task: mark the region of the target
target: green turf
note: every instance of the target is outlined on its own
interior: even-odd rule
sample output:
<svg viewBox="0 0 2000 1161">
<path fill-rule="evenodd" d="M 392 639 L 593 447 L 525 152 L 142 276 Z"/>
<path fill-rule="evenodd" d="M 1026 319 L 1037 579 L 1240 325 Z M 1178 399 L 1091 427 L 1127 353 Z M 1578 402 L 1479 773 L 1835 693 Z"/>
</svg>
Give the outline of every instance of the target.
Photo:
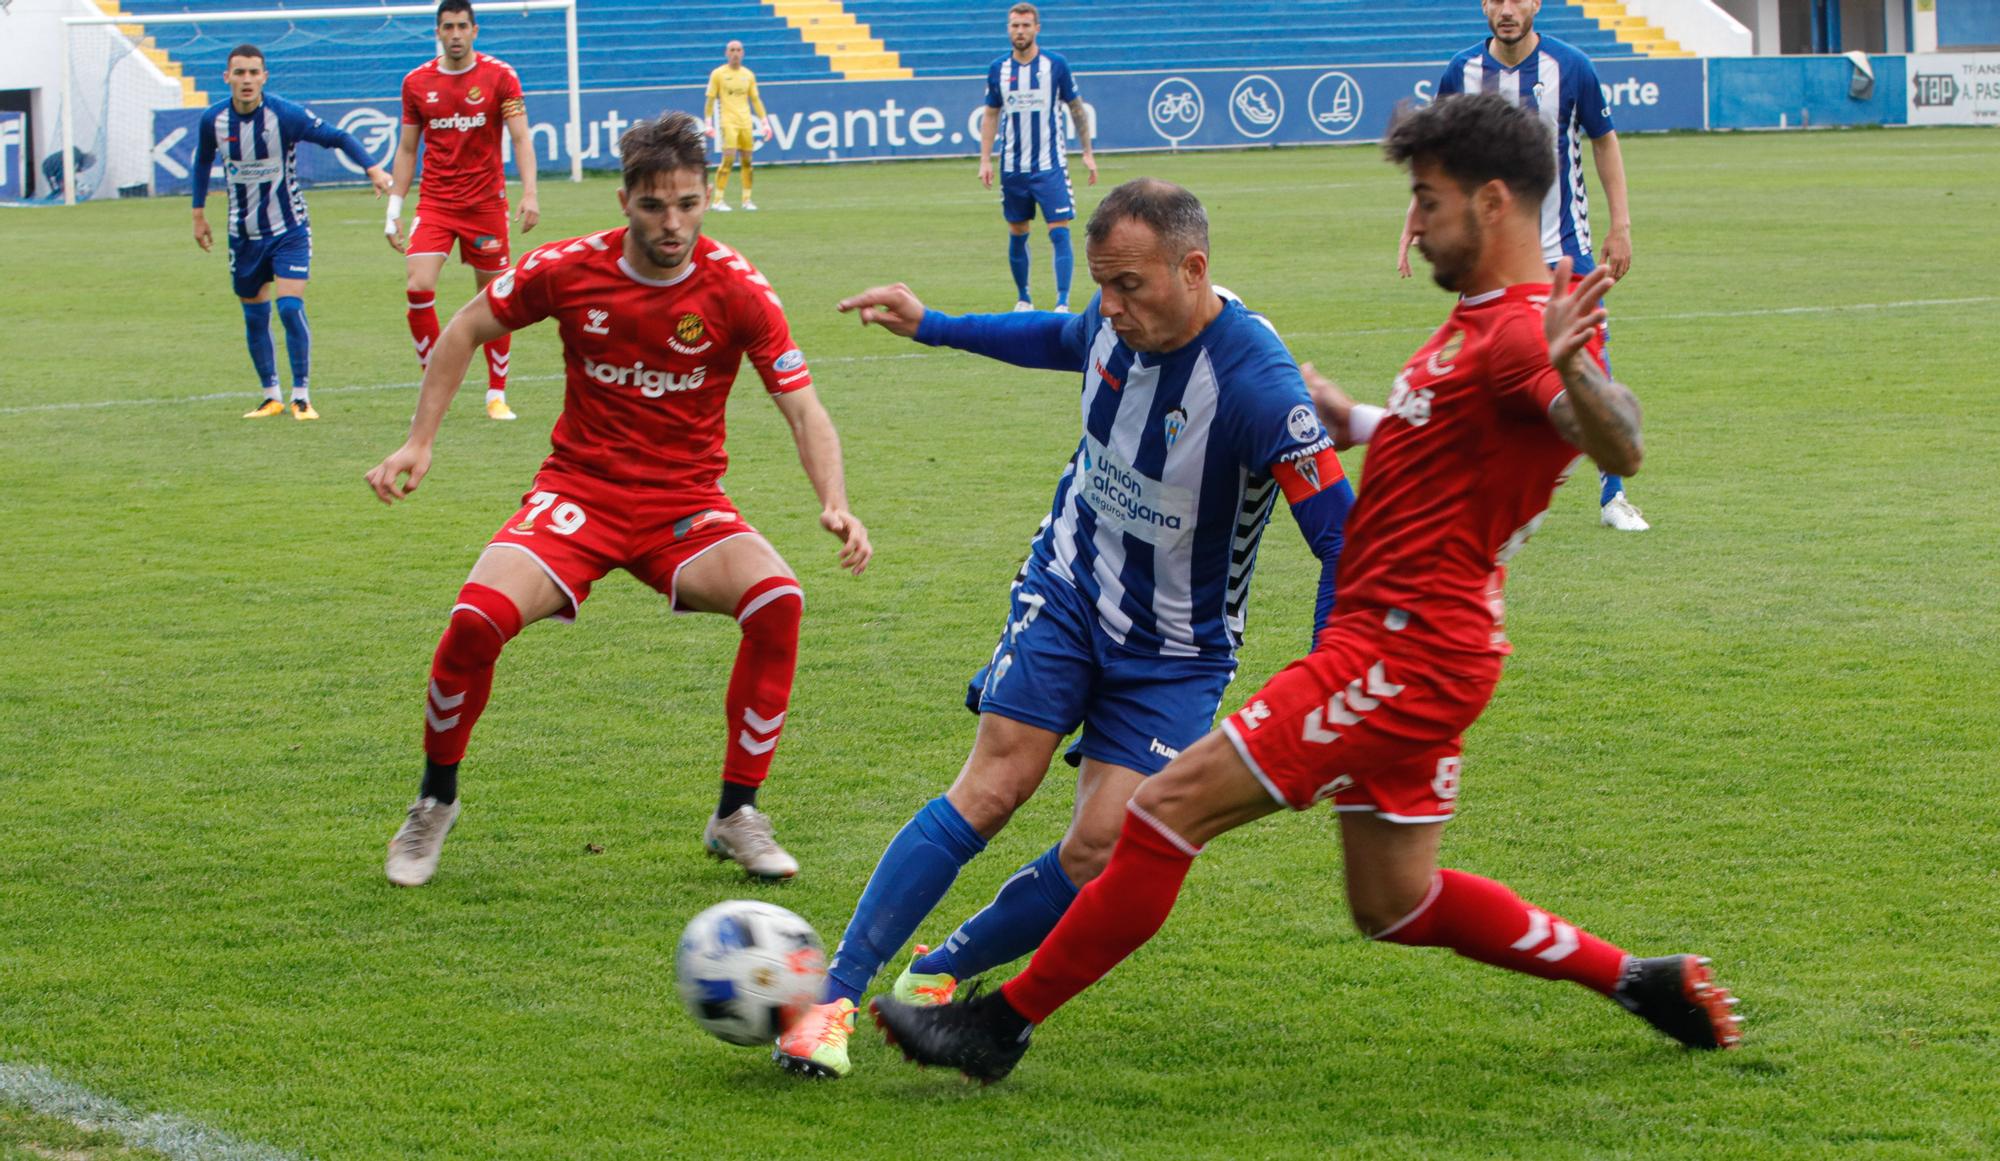
<svg viewBox="0 0 2000 1161">
<path fill-rule="evenodd" d="M 1020 1156 L 1969 1157 L 2000 1153 L 2000 809 L 1995 806 L 2000 517 L 1986 484 L 2000 451 L 1995 359 L 2000 161 L 1990 130 L 1634 138 L 1627 142 L 1638 254 L 1613 302 L 1613 363 L 1647 402 L 1648 462 L 1631 490 L 1657 528 L 1636 538 L 1598 529 L 1591 485 L 1573 483 L 1513 573 L 1508 623 L 1520 652 L 1468 745 L 1465 799 L 1445 855 L 1642 954 L 1704 950 L 1743 997 L 1751 1038 L 1737 1054 L 1691 1057 L 1585 991 L 1358 938 L 1344 918 L 1330 814 L 1274 818 L 1213 844 L 1163 935 L 1043 1029 L 1020 1071 L 990 1090 L 908 1068 L 865 1032 L 849 1080 L 810 1086 L 697 1031 L 673 996 L 671 951 L 686 917 L 734 895 L 782 901 L 835 938 L 887 837 L 956 770 L 972 734 L 962 683 L 992 648 L 1010 576 L 1076 436 L 1075 380 L 919 349 L 834 315 L 841 294 L 899 277 L 946 310 L 1007 307 L 1003 229 L 969 162 L 762 171 L 758 214 L 711 219 L 775 281 L 845 441 L 852 498 L 879 550 L 867 577 L 840 576 L 781 420 L 754 389 L 733 410 L 731 493 L 803 576 L 809 611 L 794 709 L 765 802 L 806 871 L 784 888 L 749 886 L 697 850 L 723 740 L 719 703 L 737 634 L 723 618 L 677 618 L 627 577 L 604 582 L 577 627 L 537 626 L 510 647 L 464 772 L 466 811 L 433 886 L 399 893 L 382 882 L 381 850 L 413 788 L 426 664 L 460 579 L 531 477 L 559 403 L 557 340 L 547 328 L 516 340 L 516 425 L 493 424 L 461 397 L 421 495 L 391 511 L 367 494 L 360 474 L 399 442 L 414 399 L 400 273 L 365 194 L 318 192 L 312 296 L 319 423 L 241 422 L 248 370 L 222 256 L 198 253 L 177 200 L 0 213 L 0 485 L 0 1060 L 42 1067 L 125 1103 L 320 1158 Z M 1269 315 L 1295 348 L 1372 401 L 1450 305 L 1441 291 L 1392 276 L 1403 180 L 1369 148 L 1104 158 L 1106 183 L 1148 173 L 1185 181 L 1211 209 L 1216 278 Z M 1282 516 L 1267 539 L 1235 701 L 1304 646 L 1315 570 Z M 1060 831 L 1072 797 L 1060 773 L 962 878 L 924 934 L 942 934 Z M 613 184 L 545 184 L 542 240 L 615 224 Z M 1035 239 L 1036 283 L 1047 300 L 1047 243 Z"/>
</svg>

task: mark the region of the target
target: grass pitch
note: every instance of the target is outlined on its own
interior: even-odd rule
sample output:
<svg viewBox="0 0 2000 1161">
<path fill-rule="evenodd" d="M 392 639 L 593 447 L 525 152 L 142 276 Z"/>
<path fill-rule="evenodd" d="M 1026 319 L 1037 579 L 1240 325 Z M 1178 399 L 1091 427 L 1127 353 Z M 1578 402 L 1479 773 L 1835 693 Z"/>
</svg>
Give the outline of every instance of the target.
<svg viewBox="0 0 2000 1161">
<path fill-rule="evenodd" d="M 1013 1079 L 984 1091 L 905 1066 L 864 1029 L 851 1079 L 807 1085 L 697 1031 L 672 993 L 672 945 L 685 918 L 729 896 L 775 899 L 836 936 L 888 836 L 956 771 L 973 733 L 959 698 L 1002 622 L 1007 582 L 1075 439 L 1074 377 L 1020 371 L 862 331 L 831 309 L 842 294 L 900 277 L 945 310 L 1006 309 L 1005 233 L 969 162 L 762 171 L 759 212 L 709 220 L 776 282 L 845 442 L 852 500 L 879 548 L 867 577 L 840 576 L 782 422 L 751 381 L 732 407 L 730 491 L 803 576 L 809 608 L 796 699 L 765 804 L 806 871 L 786 887 L 754 887 L 698 851 L 723 743 L 719 706 L 737 634 L 724 618 L 676 617 L 629 577 L 606 580 L 576 627 L 538 626 L 509 647 L 462 778 L 466 811 L 433 886 L 395 892 L 381 878 L 382 849 L 415 785 L 425 668 L 454 592 L 542 457 L 561 394 L 552 328 L 516 339 L 515 425 L 487 422 L 469 390 L 442 431 L 435 470 L 413 503 L 384 510 L 359 477 L 401 440 L 415 392 L 397 259 L 381 242 L 379 205 L 354 192 L 313 193 L 316 424 L 241 421 L 250 377 L 222 258 L 195 249 L 178 200 L 0 214 L 0 483 L 0 1060 L 41 1067 L 121 1101 L 317 1158 L 1294 1156 L 1969 1157 L 2000 1153 L 2000 890 L 1996 639 L 2000 522 L 1984 476 L 2000 458 L 1993 338 L 2000 312 L 1991 248 L 2000 172 L 1991 131 L 1932 130 L 1630 139 L 1637 265 L 1612 299 L 1613 363 L 1648 405 L 1648 460 L 1631 493 L 1657 527 L 1641 537 L 1599 530 L 1591 484 L 1572 483 L 1514 572 L 1508 622 L 1519 653 L 1468 746 L 1465 796 L 1444 855 L 1642 954 L 1703 950 L 1743 998 L 1750 1039 L 1736 1054 L 1691 1057 L 1595 996 L 1429 952 L 1368 945 L 1346 923 L 1330 814 L 1273 818 L 1215 843 L 1162 936 L 1055 1019 Z M 1216 278 L 1270 316 L 1295 349 L 1371 400 L 1450 306 L 1443 292 L 1392 276 L 1403 179 L 1368 148 L 1105 158 L 1105 185 L 1146 173 L 1186 182 L 1211 208 Z M 1267 536 L 1235 703 L 1306 645 L 1314 568 L 1284 517 Z M 1064 769 L 963 877 L 922 935 L 938 938 L 1060 832 L 1071 800 Z M 546 182 L 541 241 L 617 223 L 613 184 Z M 1048 302 L 1047 245 L 1037 232 L 1035 287 Z M 471 279 L 454 267 L 440 299 L 462 302 Z"/>
</svg>

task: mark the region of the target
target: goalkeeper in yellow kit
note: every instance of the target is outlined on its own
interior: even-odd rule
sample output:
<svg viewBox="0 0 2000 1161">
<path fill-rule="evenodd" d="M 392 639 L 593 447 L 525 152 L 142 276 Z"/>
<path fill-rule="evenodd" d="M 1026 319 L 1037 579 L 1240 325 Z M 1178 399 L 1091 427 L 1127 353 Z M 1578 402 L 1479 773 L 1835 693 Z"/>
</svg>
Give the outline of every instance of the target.
<svg viewBox="0 0 2000 1161">
<path fill-rule="evenodd" d="M 711 196 L 711 209 L 720 212 L 730 211 L 725 198 L 732 162 L 740 156 L 743 172 L 742 209 L 753 212 L 757 208 L 752 198 L 752 172 L 753 128 L 760 124 L 769 133 L 768 114 L 759 94 L 754 73 L 742 65 L 744 50 L 741 41 L 731 40 L 726 47 L 726 63 L 711 71 L 703 108 L 722 154 Z"/>
</svg>

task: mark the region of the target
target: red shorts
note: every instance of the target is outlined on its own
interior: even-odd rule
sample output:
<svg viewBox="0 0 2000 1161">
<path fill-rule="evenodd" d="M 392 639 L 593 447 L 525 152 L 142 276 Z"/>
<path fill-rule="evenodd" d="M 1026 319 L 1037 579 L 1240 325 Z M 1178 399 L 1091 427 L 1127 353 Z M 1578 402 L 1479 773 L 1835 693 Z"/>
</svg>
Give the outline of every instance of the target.
<svg viewBox="0 0 2000 1161">
<path fill-rule="evenodd" d="M 406 250 L 406 256 L 431 255 L 448 256 L 457 241 L 462 262 L 480 271 L 497 272 L 507 269 L 509 262 L 509 211 L 506 201 L 497 201 L 490 207 L 478 209 L 434 208 L 421 204 L 413 220 Z"/>
<path fill-rule="evenodd" d="M 673 600 L 675 611 L 691 611 L 677 601 L 675 586 L 680 569 L 725 540 L 756 533 L 720 491 L 701 493 L 622 486 L 582 475 L 545 470 L 538 474 L 519 511 L 500 528 L 488 545 L 527 553 L 568 597 L 569 610 L 557 618 L 572 621 L 594 582 L 619 567 Z"/>
<path fill-rule="evenodd" d="M 1321 634 L 1314 650 L 1277 673 L 1221 726 L 1241 757 L 1276 801 L 1300 811 L 1331 797 L 1337 811 L 1367 811 L 1392 822 L 1439 823 L 1451 818 L 1460 787 L 1461 733 L 1482 713 L 1498 681 L 1502 659 L 1455 655 L 1448 661 L 1386 627 L 1380 610 L 1337 617 Z"/>
</svg>

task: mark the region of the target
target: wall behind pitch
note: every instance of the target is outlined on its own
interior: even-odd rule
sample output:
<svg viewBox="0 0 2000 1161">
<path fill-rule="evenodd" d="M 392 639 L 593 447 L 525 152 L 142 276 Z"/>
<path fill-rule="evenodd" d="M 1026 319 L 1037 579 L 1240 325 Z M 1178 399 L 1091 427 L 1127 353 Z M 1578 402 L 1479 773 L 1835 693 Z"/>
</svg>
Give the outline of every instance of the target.
<svg viewBox="0 0 2000 1161">
<path fill-rule="evenodd" d="M 31 164 L 32 151 L 26 139 L 26 118 L 20 112 L 0 112 L 0 200 L 18 200 L 27 196 L 26 176 Z"/>
<path fill-rule="evenodd" d="M 1374 141 L 1383 136 L 1395 107 L 1401 101 L 1429 102 L 1442 69 L 1440 65 L 1160 71 L 1079 75 L 1080 91 L 1092 114 L 1096 147 L 1109 151 Z M 773 83 L 761 86 L 775 131 L 755 152 L 758 163 L 976 156 L 984 88 L 982 77 L 893 81 Z M 1634 60 L 1602 61 L 1599 75 L 1616 123 L 1623 132 L 1702 128 L 1707 110 L 1701 60 Z M 703 89 L 692 87 L 594 91 L 582 94 L 583 131 L 577 149 L 589 169 L 615 169 L 615 141 L 634 120 L 674 108 L 698 114 Z M 198 110 L 168 110 L 154 115 L 152 166 L 156 193 L 187 191 Z M 374 157 L 386 160 L 394 149 L 401 111 L 396 99 L 318 103 L 318 114 L 355 134 Z M 565 94 L 535 93 L 528 97 L 530 125 L 541 170 L 567 170 L 572 147 L 564 139 L 567 106 Z M 361 173 L 342 156 L 308 146 L 299 150 L 299 171 L 306 184 L 358 181 Z"/>
<path fill-rule="evenodd" d="M 1845 56 L 1809 56 L 1799 57 L 1716 58 L 1708 61 L 1709 126 L 1716 129 L 1747 129 L 1813 126 L 1891 125 L 1907 123 L 1907 59 L 1901 56 L 1869 57 L 1875 78 L 1872 95 L 1863 101 L 1848 96 L 1855 67 Z"/>
</svg>

